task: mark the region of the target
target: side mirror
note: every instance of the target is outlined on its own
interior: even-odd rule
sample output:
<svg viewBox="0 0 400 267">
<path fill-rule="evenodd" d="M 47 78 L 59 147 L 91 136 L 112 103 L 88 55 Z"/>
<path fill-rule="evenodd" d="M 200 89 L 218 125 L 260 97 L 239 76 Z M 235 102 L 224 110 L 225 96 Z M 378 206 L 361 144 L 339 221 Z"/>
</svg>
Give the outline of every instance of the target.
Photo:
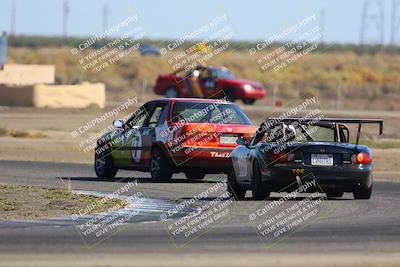
<svg viewBox="0 0 400 267">
<path fill-rule="evenodd" d="M 113 126 L 116 128 L 122 128 L 124 124 L 124 121 L 122 120 L 114 120 L 113 122 Z"/>
<path fill-rule="evenodd" d="M 240 137 L 236 140 L 237 145 L 238 144 L 239 145 L 246 146 L 247 144 L 247 143 L 246 139 L 242 136 Z"/>
</svg>

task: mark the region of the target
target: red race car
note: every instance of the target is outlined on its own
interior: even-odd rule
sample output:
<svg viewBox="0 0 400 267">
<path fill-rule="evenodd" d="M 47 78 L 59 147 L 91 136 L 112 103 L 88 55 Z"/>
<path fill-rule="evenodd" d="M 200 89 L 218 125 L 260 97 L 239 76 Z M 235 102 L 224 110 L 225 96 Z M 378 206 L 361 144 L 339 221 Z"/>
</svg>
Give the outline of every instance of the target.
<svg viewBox="0 0 400 267">
<path fill-rule="evenodd" d="M 154 92 L 159 95 L 163 95 L 168 98 L 183 97 L 214 98 L 220 98 L 225 97 L 232 102 L 238 99 L 240 99 L 246 104 L 252 105 L 256 100 L 264 98 L 266 93 L 263 87 L 260 83 L 244 80 L 236 79 L 226 68 L 209 67 L 199 66 L 194 69 L 187 71 L 183 70 L 179 70 L 171 74 L 164 74 L 159 76 L 154 88 Z"/>
<path fill-rule="evenodd" d="M 155 100 L 146 103 L 125 122 L 121 120 L 114 121 L 115 130 L 104 135 L 98 140 L 95 155 L 95 170 L 98 177 L 102 179 L 114 178 L 119 169 L 125 169 L 145 171 L 150 171 L 152 178 L 156 181 L 166 181 L 171 179 L 173 173 L 180 172 L 185 172 L 187 179 L 203 179 L 206 173 L 228 173 L 230 166 L 230 153 L 237 146 L 236 140 L 243 137 L 249 139 L 257 129 L 236 104 L 222 100 L 194 99 L 174 99 Z"/>
</svg>

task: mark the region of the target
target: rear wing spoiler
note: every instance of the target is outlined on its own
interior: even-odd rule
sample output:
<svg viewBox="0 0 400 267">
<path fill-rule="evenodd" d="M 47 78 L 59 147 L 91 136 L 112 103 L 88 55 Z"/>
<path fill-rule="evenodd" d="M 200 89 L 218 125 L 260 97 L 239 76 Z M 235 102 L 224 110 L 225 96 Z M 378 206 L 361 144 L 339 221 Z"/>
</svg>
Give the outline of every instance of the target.
<svg viewBox="0 0 400 267">
<path fill-rule="evenodd" d="M 282 119 L 282 118 L 273 117 L 271 118 L 267 118 L 265 122 L 266 124 L 271 126 L 281 124 L 279 123 L 286 122 L 290 123 L 297 122 L 303 124 L 323 122 L 328 123 L 335 123 L 354 124 L 358 124 L 358 128 L 356 141 L 356 145 L 358 145 L 360 137 L 361 128 L 363 124 L 378 124 L 379 126 L 379 135 L 383 135 L 383 120 L 369 119 L 353 119 L 331 118 L 325 118 L 321 119 L 315 118 L 307 118 L 309 119 L 301 118 L 286 118 Z"/>
</svg>

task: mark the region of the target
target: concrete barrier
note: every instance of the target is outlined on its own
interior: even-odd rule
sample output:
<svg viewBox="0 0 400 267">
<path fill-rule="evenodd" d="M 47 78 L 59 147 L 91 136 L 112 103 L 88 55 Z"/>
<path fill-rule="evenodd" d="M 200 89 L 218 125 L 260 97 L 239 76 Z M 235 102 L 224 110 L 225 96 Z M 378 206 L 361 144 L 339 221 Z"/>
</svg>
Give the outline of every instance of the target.
<svg viewBox="0 0 400 267">
<path fill-rule="evenodd" d="M 12 64 L 5 64 L 1 70 L 0 68 L 0 84 L 30 85 L 37 84 L 54 84 L 55 80 L 55 66 L 49 65 L 34 65 Z"/>
<path fill-rule="evenodd" d="M 19 106 L 30 106 L 42 108 L 44 107 L 55 108 L 84 108 L 93 105 L 103 108 L 105 107 L 105 102 L 106 98 L 105 91 L 105 85 L 101 83 L 92 84 L 90 83 L 81 83 L 83 84 L 69 85 L 51 85 L 39 84 L 22 86 L 12 85 L 0 85 L 0 105 Z"/>
</svg>

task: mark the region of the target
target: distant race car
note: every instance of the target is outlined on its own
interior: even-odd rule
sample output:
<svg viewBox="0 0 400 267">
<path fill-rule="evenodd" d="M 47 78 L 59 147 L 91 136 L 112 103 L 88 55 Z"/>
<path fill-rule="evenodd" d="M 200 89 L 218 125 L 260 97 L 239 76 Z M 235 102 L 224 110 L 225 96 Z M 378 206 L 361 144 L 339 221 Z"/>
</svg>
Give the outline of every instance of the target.
<svg viewBox="0 0 400 267">
<path fill-rule="evenodd" d="M 261 84 L 256 82 L 245 80 L 236 79 L 227 69 L 223 68 L 213 67 L 197 66 L 197 67 L 188 71 L 183 70 L 179 70 L 171 74 L 164 74 L 159 76 L 154 87 L 154 92 L 159 95 L 163 95 L 168 98 L 185 97 L 212 98 L 220 98 L 224 97 L 230 101 L 241 100 L 246 104 L 252 105 L 256 100 L 264 98 L 266 94 L 265 90 Z"/>
<path fill-rule="evenodd" d="M 238 199 L 244 198 L 247 190 L 251 190 L 254 199 L 261 200 L 269 197 L 271 192 L 285 191 L 290 192 L 297 189 L 308 180 L 315 179 L 318 186 L 309 188 L 308 192 L 323 192 L 329 197 L 341 197 L 344 192 L 352 192 L 355 199 L 369 199 L 371 195 L 373 182 L 372 172 L 373 168 L 371 150 L 366 146 L 358 144 L 362 124 L 379 124 L 379 134 L 383 133 L 383 120 L 323 119 L 319 120 L 296 118 L 292 118 L 280 120 L 276 118 L 271 118 L 262 124 L 249 143 L 244 139 L 238 139 L 239 146 L 232 152 L 231 157 L 233 168 L 228 177 L 228 191 Z M 358 124 L 358 130 L 355 140 L 355 144 L 349 143 L 350 133 L 346 124 Z"/>
<path fill-rule="evenodd" d="M 257 129 L 236 104 L 220 100 L 193 99 L 170 99 L 156 100 L 146 103 L 125 122 L 121 120 L 114 121 L 115 130 L 105 134 L 97 140 L 97 146 L 95 154 L 95 171 L 98 177 L 103 179 L 114 178 L 119 169 L 150 171 L 152 178 L 156 181 L 166 181 L 171 179 L 173 172 L 185 172 L 187 179 L 203 179 L 206 173 L 218 173 L 223 172 L 227 173 L 230 168 L 230 153 L 237 145 L 235 141 L 239 138 L 249 139 Z"/>
</svg>

